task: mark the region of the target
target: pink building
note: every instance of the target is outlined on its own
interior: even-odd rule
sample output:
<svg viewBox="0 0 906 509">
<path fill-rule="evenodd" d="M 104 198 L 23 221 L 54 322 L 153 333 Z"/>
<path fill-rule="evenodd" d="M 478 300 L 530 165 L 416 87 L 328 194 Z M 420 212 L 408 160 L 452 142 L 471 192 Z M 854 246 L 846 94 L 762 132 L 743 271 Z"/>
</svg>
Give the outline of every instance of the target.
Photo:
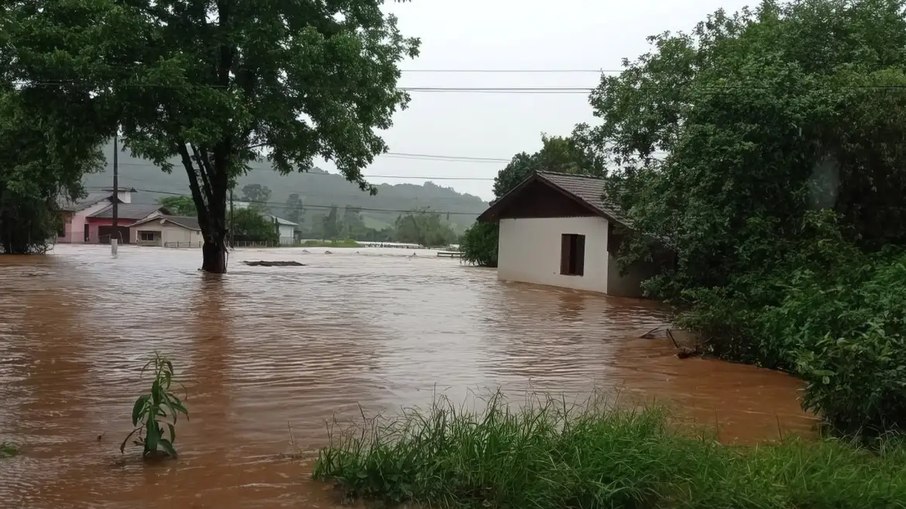
<svg viewBox="0 0 906 509">
<path fill-rule="evenodd" d="M 137 222 L 162 213 L 166 214 L 169 211 L 158 205 L 122 203 L 118 207 L 117 214 L 118 218 L 117 229 L 113 229 L 113 207 L 111 203 L 105 208 L 88 216 L 84 227 L 88 232 L 88 243 L 95 244 L 99 243 L 108 244 L 113 236 L 118 235 L 119 243 L 124 244 L 130 243 L 130 235 L 129 226 Z"/>
<path fill-rule="evenodd" d="M 83 199 L 75 201 L 66 201 L 61 204 L 62 218 L 64 223 L 58 235 L 57 242 L 62 243 L 74 243 L 78 244 L 89 242 L 90 238 L 90 229 L 87 221 L 88 217 L 110 207 L 114 198 L 113 188 L 108 188 L 96 193 L 91 193 Z M 129 188 L 119 188 L 116 195 L 120 203 L 129 204 L 132 200 L 132 194 L 136 190 Z"/>
</svg>

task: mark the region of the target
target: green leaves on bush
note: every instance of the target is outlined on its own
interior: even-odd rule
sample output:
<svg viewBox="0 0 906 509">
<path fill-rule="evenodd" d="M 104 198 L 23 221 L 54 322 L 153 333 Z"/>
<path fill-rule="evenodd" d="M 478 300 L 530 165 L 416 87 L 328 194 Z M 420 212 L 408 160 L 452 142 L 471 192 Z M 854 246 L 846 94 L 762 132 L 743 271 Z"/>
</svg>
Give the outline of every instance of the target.
<svg viewBox="0 0 906 509">
<path fill-rule="evenodd" d="M 137 434 L 134 444 L 143 446 L 143 456 L 147 458 L 163 455 L 176 458 L 177 454 L 174 445 L 176 438 L 175 426 L 181 413 L 188 419 L 188 412 L 182 401 L 170 389 L 173 377 L 173 367 L 171 361 L 157 354 L 143 368 L 143 372 L 150 367 L 155 371 L 150 393 L 141 395 L 134 404 L 131 416 L 134 429 L 124 440 L 120 447 L 122 453 L 129 439 Z"/>
<path fill-rule="evenodd" d="M 906 122 L 906 95 L 879 92 L 906 86 L 906 52 L 891 49 L 906 46 L 906 0 L 765 2 L 737 13 L 717 11 L 688 33 L 666 32 L 651 38 L 651 51 L 627 63 L 623 73 L 604 76 L 590 100 L 601 123 L 586 130 L 612 164 L 604 193 L 623 210 L 639 235 L 628 238 L 621 248 L 621 262 L 633 262 L 651 254 L 641 243 L 645 235 L 662 240 L 676 252 L 677 267 L 645 285 L 650 294 L 679 304 L 682 323 L 701 332 L 714 352 L 724 357 L 792 371 L 808 381 L 805 404 L 845 432 L 880 432 L 882 428 L 906 426 L 901 396 L 905 365 L 902 349 L 905 280 L 886 277 L 903 259 L 888 250 L 906 248 Z M 828 43 L 827 33 L 847 33 Z"/>
<path fill-rule="evenodd" d="M 477 222 L 465 232 L 461 242 L 460 248 L 462 252 L 462 259 L 467 262 L 481 266 L 496 267 L 498 262 L 498 251 L 499 225 L 494 223 L 483 223 Z"/>
</svg>

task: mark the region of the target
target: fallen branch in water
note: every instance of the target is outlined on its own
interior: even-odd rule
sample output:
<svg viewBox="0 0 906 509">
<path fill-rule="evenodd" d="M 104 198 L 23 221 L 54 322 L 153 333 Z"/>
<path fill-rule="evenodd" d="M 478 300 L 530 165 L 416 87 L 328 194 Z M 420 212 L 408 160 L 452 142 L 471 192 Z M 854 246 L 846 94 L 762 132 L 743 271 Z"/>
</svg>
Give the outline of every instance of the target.
<svg viewBox="0 0 906 509">
<path fill-rule="evenodd" d="M 294 261 L 244 261 L 243 263 L 248 266 L 280 267 L 285 266 L 304 266 L 304 264 Z"/>
</svg>

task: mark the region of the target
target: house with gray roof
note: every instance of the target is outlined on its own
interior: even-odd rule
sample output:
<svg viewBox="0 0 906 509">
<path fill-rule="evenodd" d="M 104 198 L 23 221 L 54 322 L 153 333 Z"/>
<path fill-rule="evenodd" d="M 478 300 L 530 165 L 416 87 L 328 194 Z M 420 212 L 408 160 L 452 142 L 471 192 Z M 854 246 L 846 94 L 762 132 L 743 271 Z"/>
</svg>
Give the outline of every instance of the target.
<svg viewBox="0 0 906 509">
<path fill-rule="evenodd" d="M 640 283 L 659 269 L 654 264 L 634 266 L 622 271 L 614 258 L 622 237 L 633 226 L 604 196 L 604 181 L 598 177 L 537 171 L 495 202 L 479 216 L 478 221 L 499 223 L 498 279 L 563 287 L 622 296 L 641 296 Z"/>
<path fill-rule="evenodd" d="M 129 225 L 136 222 L 157 214 L 165 214 L 169 212 L 161 205 L 151 204 L 119 203 L 117 207 L 117 224 L 115 229 L 113 225 L 113 205 L 111 204 L 87 217 L 88 243 L 98 243 L 109 244 L 111 238 L 118 238 L 121 244 L 131 244 Z"/>
<path fill-rule="evenodd" d="M 129 226 L 130 242 L 138 245 L 181 248 L 202 248 L 203 238 L 197 217 L 177 216 L 162 214 L 155 214 Z"/>
</svg>

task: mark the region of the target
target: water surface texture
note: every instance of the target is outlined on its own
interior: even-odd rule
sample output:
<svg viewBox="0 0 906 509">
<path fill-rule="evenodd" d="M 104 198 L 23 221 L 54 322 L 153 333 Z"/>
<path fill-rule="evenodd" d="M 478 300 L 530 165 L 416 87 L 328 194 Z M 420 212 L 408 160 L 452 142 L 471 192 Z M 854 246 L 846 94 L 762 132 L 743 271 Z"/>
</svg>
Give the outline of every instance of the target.
<svg viewBox="0 0 906 509">
<path fill-rule="evenodd" d="M 530 390 L 578 400 L 599 389 L 626 401 L 656 401 L 673 407 L 678 414 L 714 429 L 722 441 L 774 440 L 782 433 L 809 433 L 814 420 L 798 408 L 799 381 L 780 373 L 713 360 L 676 358 L 670 341 L 639 339 L 647 330 L 666 323 L 667 315 L 656 303 L 497 281 L 495 271 L 464 266 L 456 260 L 435 258 L 432 252 L 383 249 L 336 250 L 330 255 L 323 249 L 238 250 L 230 254 L 230 274 L 216 277 L 199 272 L 201 251 L 121 246 L 116 260 L 105 246 L 58 246 L 50 256 L 0 257 L 0 439 L 19 444 L 21 455 L 0 461 L 0 507 L 58 508 L 209 507 L 336 507 L 337 499 L 331 488 L 308 480 L 311 452 L 327 442 L 325 422 L 335 416 L 350 420 L 364 411 L 393 413 L 401 407 L 429 403 L 436 391 L 458 401 L 499 388 L 518 400 Z M 136 446 L 119 453 L 121 439 L 131 430 L 130 415 L 133 400 L 151 384 L 139 369 L 156 350 L 170 357 L 187 392 L 191 420 L 177 426 L 178 460 L 145 465 Z M 299 260 L 305 267 L 246 267 L 241 260 Z"/>
</svg>

